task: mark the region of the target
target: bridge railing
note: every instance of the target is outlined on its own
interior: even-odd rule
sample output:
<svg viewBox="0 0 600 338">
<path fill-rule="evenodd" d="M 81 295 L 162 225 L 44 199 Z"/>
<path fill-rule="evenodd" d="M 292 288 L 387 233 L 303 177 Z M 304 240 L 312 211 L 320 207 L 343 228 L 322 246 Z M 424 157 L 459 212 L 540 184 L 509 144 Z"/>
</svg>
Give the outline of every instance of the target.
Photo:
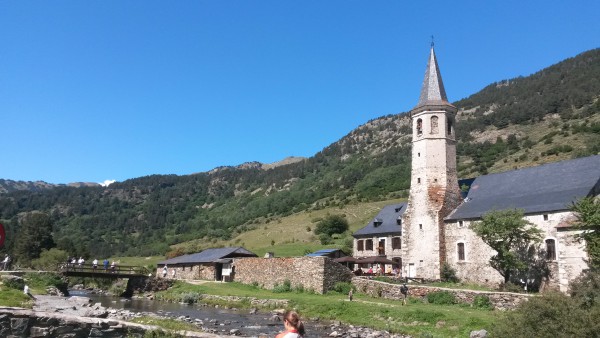
<svg viewBox="0 0 600 338">
<path fill-rule="evenodd" d="M 61 263 L 57 265 L 57 271 L 62 273 L 75 272 L 81 272 L 98 274 L 102 274 L 137 275 L 147 275 L 151 272 L 146 267 L 142 266 L 110 265 L 106 268 L 102 265 L 93 266 L 93 264 L 87 263 L 88 264 L 68 263 Z"/>
</svg>

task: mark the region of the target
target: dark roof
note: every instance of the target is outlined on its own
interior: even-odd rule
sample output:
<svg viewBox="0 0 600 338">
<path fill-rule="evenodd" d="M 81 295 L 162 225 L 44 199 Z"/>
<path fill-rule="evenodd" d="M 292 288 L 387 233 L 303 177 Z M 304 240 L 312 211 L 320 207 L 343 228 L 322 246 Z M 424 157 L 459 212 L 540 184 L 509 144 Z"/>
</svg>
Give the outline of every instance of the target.
<svg viewBox="0 0 600 338">
<path fill-rule="evenodd" d="M 396 233 L 400 234 L 402 230 L 401 226 L 397 224 L 397 219 L 400 218 L 406 209 L 407 203 L 405 202 L 398 204 L 388 205 L 383 208 L 371 222 L 364 227 L 353 233 L 353 237 L 357 237 L 378 234 L 392 234 Z M 379 220 L 382 224 L 376 226 Z"/>
<path fill-rule="evenodd" d="M 485 175 L 475 179 L 464 202 L 448 216 L 445 220 L 475 219 L 492 210 L 523 209 L 526 214 L 567 210 L 573 201 L 593 194 L 597 194 L 600 189 L 600 155 L 552 163 L 495 174 Z"/>
<path fill-rule="evenodd" d="M 327 256 L 327 255 L 337 251 L 341 251 L 341 249 L 323 249 L 312 253 L 307 254 L 306 256 L 314 257 Z"/>
<path fill-rule="evenodd" d="M 159 262 L 158 265 L 173 264 L 181 264 L 204 263 L 211 263 L 216 262 L 221 259 L 227 258 L 240 257 L 257 257 L 257 255 L 241 247 L 231 247 L 227 248 L 217 248 L 207 249 L 201 252 L 187 255 L 179 256 L 174 258 Z"/>
<path fill-rule="evenodd" d="M 447 98 L 441 75 L 435 54 L 433 46 L 431 46 L 430 55 L 423 82 L 419 100 L 417 104 L 417 107 L 434 104 L 448 104 Z"/>
</svg>

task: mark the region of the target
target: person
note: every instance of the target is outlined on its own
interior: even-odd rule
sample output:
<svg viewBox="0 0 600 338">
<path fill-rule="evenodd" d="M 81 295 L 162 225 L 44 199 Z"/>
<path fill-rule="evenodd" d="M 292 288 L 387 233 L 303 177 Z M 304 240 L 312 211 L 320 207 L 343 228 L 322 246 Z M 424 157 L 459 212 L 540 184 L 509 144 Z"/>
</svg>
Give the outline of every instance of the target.
<svg viewBox="0 0 600 338">
<path fill-rule="evenodd" d="M 371 267 L 369 268 L 367 273 L 370 275 L 374 274 L 373 273 L 373 268 Z"/>
<path fill-rule="evenodd" d="M 83 265 L 85 261 L 83 258 L 84 257 L 80 257 L 78 261 L 78 265 L 80 270 L 82 270 L 83 266 Z"/>
<path fill-rule="evenodd" d="M 9 264 L 10 259 L 8 254 L 6 255 L 5 256 L 5 257 L 3 261 L 3 270 L 8 270 Z"/>
<path fill-rule="evenodd" d="M 167 275 L 167 271 L 168 269 L 166 264 L 163 268 L 162 274 L 163 278 L 166 278 Z"/>
<path fill-rule="evenodd" d="M 408 295 L 408 291 L 409 291 L 407 286 L 404 282 L 400 289 L 400 291 L 403 296 L 403 305 L 406 305 L 406 303 Z"/>
<path fill-rule="evenodd" d="M 109 264 L 109 260 L 107 259 L 106 258 L 103 262 L 105 272 L 106 271 L 108 271 Z"/>
<path fill-rule="evenodd" d="M 285 330 L 277 335 L 276 338 L 300 338 L 304 337 L 305 333 L 304 325 L 299 316 L 295 311 L 285 311 L 283 318 Z"/>
<path fill-rule="evenodd" d="M 116 273 L 116 262 L 114 261 L 112 261 L 111 266 L 112 273 Z"/>
<path fill-rule="evenodd" d="M 349 301 L 352 301 L 353 297 L 353 292 L 351 288 L 348 294 Z"/>
<path fill-rule="evenodd" d="M 98 260 L 96 259 L 94 259 L 92 263 L 93 270 L 96 271 L 98 264 Z"/>
<path fill-rule="evenodd" d="M 176 270 L 174 267 L 172 270 L 172 279 L 175 279 L 176 274 Z"/>
<path fill-rule="evenodd" d="M 23 293 L 33 299 L 37 299 L 30 293 L 28 285 L 25 285 L 24 288 Z"/>
<path fill-rule="evenodd" d="M 381 276 L 382 274 L 382 269 L 380 265 L 378 265 L 376 270 L 377 276 Z"/>
</svg>

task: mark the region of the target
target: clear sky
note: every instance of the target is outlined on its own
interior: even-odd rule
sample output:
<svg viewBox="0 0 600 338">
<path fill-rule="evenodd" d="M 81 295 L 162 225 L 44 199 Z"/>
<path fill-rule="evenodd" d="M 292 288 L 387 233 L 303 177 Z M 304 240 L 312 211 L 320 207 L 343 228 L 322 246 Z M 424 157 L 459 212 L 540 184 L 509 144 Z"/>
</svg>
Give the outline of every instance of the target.
<svg viewBox="0 0 600 338">
<path fill-rule="evenodd" d="M 54 183 L 119 181 L 152 174 L 187 174 L 206 171 L 221 165 L 236 165 L 247 161 L 274 162 L 289 156 L 311 156 L 372 118 L 409 111 L 417 102 L 433 34 L 435 38 L 435 49 L 450 102 L 469 96 L 492 82 L 529 74 L 590 49 L 600 47 L 600 0 L 545 1 L 359 1 L 355 0 L 275 1 L 74 1 L 0 1 L 0 178 Z"/>
</svg>

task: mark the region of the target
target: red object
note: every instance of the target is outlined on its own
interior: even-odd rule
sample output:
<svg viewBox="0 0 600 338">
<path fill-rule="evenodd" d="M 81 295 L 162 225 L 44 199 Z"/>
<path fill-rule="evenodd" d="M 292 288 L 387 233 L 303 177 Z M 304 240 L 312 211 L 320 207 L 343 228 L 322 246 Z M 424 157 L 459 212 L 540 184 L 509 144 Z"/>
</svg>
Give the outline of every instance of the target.
<svg viewBox="0 0 600 338">
<path fill-rule="evenodd" d="M 0 246 L 1 248 L 4 244 L 5 240 L 5 230 L 3 225 L 1 223 L 0 225 Z"/>
</svg>

